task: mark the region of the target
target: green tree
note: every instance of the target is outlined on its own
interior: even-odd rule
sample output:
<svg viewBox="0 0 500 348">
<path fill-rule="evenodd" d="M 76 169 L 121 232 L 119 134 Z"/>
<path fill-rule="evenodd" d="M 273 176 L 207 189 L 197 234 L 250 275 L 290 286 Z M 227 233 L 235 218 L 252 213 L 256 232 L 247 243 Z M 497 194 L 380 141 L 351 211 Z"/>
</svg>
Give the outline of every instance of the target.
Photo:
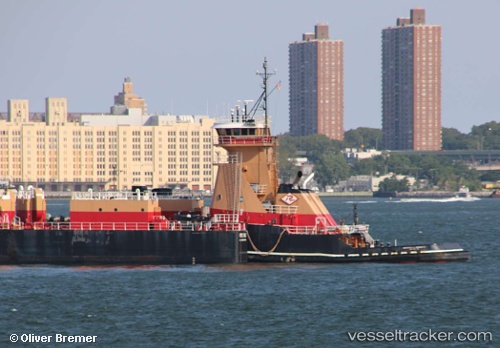
<svg viewBox="0 0 500 348">
<path fill-rule="evenodd" d="M 337 141 L 330 139 L 325 135 L 321 134 L 311 135 L 302 137 L 298 137 L 295 141 L 298 150 L 302 150 L 306 152 L 306 155 L 310 161 L 315 162 L 320 158 L 323 153 L 339 154 L 342 147 L 342 142 Z"/>
<path fill-rule="evenodd" d="M 500 149 L 500 123 L 494 122 L 496 121 L 492 121 L 481 125 L 472 127 L 471 135 L 473 139 L 477 140 L 477 150 L 493 150 Z"/>
<path fill-rule="evenodd" d="M 480 175 L 480 180 L 483 181 L 488 181 L 493 182 L 500 181 L 500 171 L 486 171 Z"/>
<path fill-rule="evenodd" d="M 381 130 L 369 128 L 359 128 L 345 132 L 345 141 L 341 142 L 330 139 L 324 135 L 313 135 L 302 137 L 293 137 L 286 134 L 280 136 L 279 157 L 279 175 L 283 181 L 288 182 L 294 178 L 297 170 L 290 158 L 295 158 L 299 151 L 316 165 L 316 181 L 321 185 L 333 184 L 352 175 L 374 175 L 391 173 L 414 176 L 418 179 L 427 179 L 431 185 L 448 190 L 456 190 L 462 185 L 466 185 L 472 190 L 480 189 L 480 178 L 477 172 L 470 169 L 466 166 L 442 156 L 417 154 L 407 155 L 391 152 L 384 152 L 378 156 L 368 159 L 357 161 L 350 166 L 345 162 L 340 150 L 346 147 L 359 147 L 363 144 L 367 148 L 376 146 L 381 136 Z M 443 148 L 451 150 L 457 149 L 491 149 L 500 148 L 500 123 L 490 122 L 479 126 L 473 126 L 471 134 L 461 134 L 458 130 L 450 128 L 443 128 Z"/>
<path fill-rule="evenodd" d="M 323 153 L 320 157 L 316 163 L 315 170 L 315 179 L 317 183 L 323 187 L 327 185 L 332 185 L 337 183 L 341 180 L 345 180 L 349 175 L 350 171 L 350 168 L 343 155 L 339 154 Z"/>
<path fill-rule="evenodd" d="M 278 157 L 278 164 L 279 178 L 285 183 L 290 181 L 296 174 L 297 170 L 294 159 L 295 159 L 297 150 L 295 143 L 294 138 L 286 134 L 279 136 Z"/>
<path fill-rule="evenodd" d="M 406 156 L 399 154 L 394 154 L 394 153 L 385 157 L 385 164 L 387 165 L 389 172 L 391 172 L 399 174 L 409 174 L 409 170 L 412 166 L 411 162 L 408 156 Z"/>
<path fill-rule="evenodd" d="M 382 132 L 380 129 L 372 128 L 361 127 L 359 128 L 350 130 L 345 132 L 344 139 L 344 147 L 353 148 L 357 148 L 376 149 L 380 146 L 380 142 L 382 137 Z"/>
<path fill-rule="evenodd" d="M 379 191 L 382 192 L 407 192 L 409 189 L 409 183 L 407 179 L 405 178 L 401 180 L 399 180 L 394 177 L 390 177 L 392 178 L 387 178 L 380 182 L 379 185 Z"/>
<path fill-rule="evenodd" d="M 356 175 L 376 175 L 376 173 L 380 173 L 380 169 L 379 162 L 374 158 L 369 158 L 365 159 L 356 161 L 352 164 L 352 173 Z"/>
<path fill-rule="evenodd" d="M 341 154 L 342 142 L 330 139 L 324 135 L 312 135 L 300 137 L 293 137 L 287 134 L 282 134 L 280 137 L 278 160 L 279 176 L 283 182 L 289 182 L 295 178 L 297 168 L 292 159 L 296 158 L 299 152 L 303 152 L 310 162 L 312 162 L 316 165 L 315 174 L 315 179 L 318 183 L 320 179 L 324 184 L 331 184 L 336 182 L 339 175 L 343 178 L 347 177 L 350 168 Z"/>
<path fill-rule="evenodd" d="M 460 133 L 457 129 L 451 128 L 442 128 L 442 148 L 445 150 L 471 150 L 475 149 L 476 144 L 471 136 L 464 134 Z"/>
</svg>

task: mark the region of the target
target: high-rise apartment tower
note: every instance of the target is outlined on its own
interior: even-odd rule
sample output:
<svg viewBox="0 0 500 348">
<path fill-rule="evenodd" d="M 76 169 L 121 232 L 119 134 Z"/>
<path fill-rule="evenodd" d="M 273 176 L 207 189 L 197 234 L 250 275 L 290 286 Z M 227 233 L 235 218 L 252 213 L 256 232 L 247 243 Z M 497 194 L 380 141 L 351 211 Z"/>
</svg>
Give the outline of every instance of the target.
<svg viewBox="0 0 500 348">
<path fill-rule="evenodd" d="M 416 8 L 411 10 L 409 18 L 398 18 L 396 26 L 383 29 L 382 34 L 382 127 L 383 135 L 382 144 L 384 149 L 398 150 L 432 151 L 441 149 L 441 26 L 425 24 L 425 9 Z"/>
<path fill-rule="evenodd" d="M 304 33 L 302 41 L 294 42 L 289 45 L 289 101 L 290 123 L 290 135 L 301 136 L 313 134 L 324 134 L 332 139 L 343 140 L 344 135 L 343 122 L 344 95 L 343 80 L 343 40 L 329 40 L 329 29 L 327 24 L 316 24 L 314 33 Z"/>
</svg>

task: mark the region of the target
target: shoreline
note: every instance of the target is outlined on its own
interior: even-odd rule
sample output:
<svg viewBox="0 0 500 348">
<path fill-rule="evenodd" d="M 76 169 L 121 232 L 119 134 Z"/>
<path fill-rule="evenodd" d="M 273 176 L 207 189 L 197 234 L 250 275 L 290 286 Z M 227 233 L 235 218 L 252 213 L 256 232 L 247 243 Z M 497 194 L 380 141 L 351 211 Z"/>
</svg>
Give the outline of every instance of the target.
<svg viewBox="0 0 500 348">
<path fill-rule="evenodd" d="M 399 192 L 395 198 L 451 198 L 456 196 L 457 192 L 451 191 L 414 191 L 412 192 Z M 357 192 L 320 192 L 317 194 L 321 197 L 347 197 L 345 198 L 354 197 L 368 197 L 373 198 L 373 192 L 369 191 L 359 191 Z M 483 198 L 488 198 L 492 192 L 487 191 L 485 192 L 470 192 L 472 197 Z"/>
<path fill-rule="evenodd" d="M 456 192 L 452 191 L 415 191 L 411 192 L 399 192 L 396 197 L 413 198 L 450 198 L 456 196 Z M 354 192 L 318 192 L 318 196 L 323 197 L 337 197 L 344 198 L 355 197 L 364 198 L 373 198 L 373 192 L 369 191 L 356 191 Z M 73 192 L 45 192 L 45 197 L 48 199 L 70 199 Z M 488 198 L 492 192 L 488 191 L 483 192 L 470 192 L 472 197 L 484 198 Z"/>
</svg>

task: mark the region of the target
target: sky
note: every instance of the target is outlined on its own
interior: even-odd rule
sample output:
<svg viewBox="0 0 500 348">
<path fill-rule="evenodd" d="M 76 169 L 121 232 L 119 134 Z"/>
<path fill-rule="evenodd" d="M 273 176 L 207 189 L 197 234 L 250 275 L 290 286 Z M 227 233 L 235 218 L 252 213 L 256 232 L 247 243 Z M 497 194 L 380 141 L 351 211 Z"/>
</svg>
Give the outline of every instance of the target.
<svg viewBox="0 0 500 348">
<path fill-rule="evenodd" d="M 261 81 L 257 74 L 266 56 L 270 70 L 276 72 L 269 82 L 272 86 L 281 81 L 281 88 L 270 96 L 269 111 L 273 120 L 273 133 L 288 132 L 288 46 L 291 42 L 300 41 L 304 32 L 313 32 L 316 23 L 327 23 L 330 28 L 330 38 L 344 40 L 344 119 L 345 131 L 361 127 L 381 128 L 381 30 L 395 25 L 397 17 L 408 17 L 411 8 L 420 7 L 426 9 L 426 23 L 442 25 L 442 126 L 469 133 L 472 126 L 492 121 L 500 122 L 500 45 L 498 19 L 500 0 L 459 1 L 455 0 L 307 0 L 255 0 L 249 1 L 227 0 L 196 1 L 152 0 L 0 0 L 0 111 L 7 112 L 7 99 L 29 99 L 31 112 L 44 112 L 46 97 L 67 97 L 69 112 L 108 112 L 116 94 L 121 91 L 124 78 L 131 77 L 136 94 L 146 100 L 149 113 L 207 114 L 213 117 L 226 114 L 239 100 L 257 99 L 261 92 Z"/>
</svg>

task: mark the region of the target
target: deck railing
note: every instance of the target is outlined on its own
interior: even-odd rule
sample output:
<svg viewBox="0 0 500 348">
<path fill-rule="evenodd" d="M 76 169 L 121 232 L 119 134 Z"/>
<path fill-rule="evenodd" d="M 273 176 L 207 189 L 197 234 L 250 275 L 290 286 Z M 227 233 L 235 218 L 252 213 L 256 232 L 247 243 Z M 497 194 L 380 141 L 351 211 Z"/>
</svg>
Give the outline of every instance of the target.
<svg viewBox="0 0 500 348">
<path fill-rule="evenodd" d="M 239 135 L 237 136 L 221 136 L 217 137 L 216 145 L 261 145 L 259 146 L 265 145 L 269 145 L 269 146 L 277 144 L 277 138 L 274 136 L 258 135 L 260 136 L 250 135 Z"/>
<path fill-rule="evenodd" d="M 258 194 L 262 194 L 266 193 L 267 187 L 267 185 L 265 184 L 261 184 L 254 183 L 250 184 L 254 192 Z"/>
<path fill-rule="evenodd" d="M 358 233 L 363 235 L 368 236 L 369 225 L 345 225 L 329 226 L 325 226 L 321 225 L 299 226 L 292 225 L 286 226 L 282 226 L 288 233 L 293 234 L 342 234 L 346 235 Z"/>
<path fill-rule="evenodd" d="M 166 220 L 165 221 L 155 222 L 37 222 L 33 224 L 33 229 L 62 230 L 101 230 L 122 231 L 145 230 L 167 230 L 170 226 L 170 222 Z"/>
<path fill-rule="evenodd" d="M 26 228 L 38 230 L 55 230 L 62 231 L 66 230 L 81 231 L 136 231 L 159 230 L 205 231 L 213 230 L 220 231 L 240 231 L 245 229 L 245 224 L 237 221 L 233 221 L 229 218 L 221 218 L 217 221 L 212 220 L 205 222 L 179 221 L 171 221 L 167 220 L 154 222 L 36 222 L 30 227 L 23 224 L 19 225 L 15 228 L 11 225 L 0 224 L 0 228 L 7 229 L 26 229 Z"/>
<path fill-rule="evenodd" d="M 239 219 L 238 214 L 215 214 L 212 220 L 215 223 L 232 223 L 239 222 Z"/>
<path fill-rule="evenodd" d="M 240 161 L 240 154 L 236 153 L 232 153 L 234 154 L 229 154 L 221 155 L 219 154 L 214 158 L 213 163 L 216 164 L 222 164 L 235 163 L 239 163 Z"/>
<path fill-rule="evenodd" d="M 192 199 L 203 199 L 203 191 L 197 190 L 173 190 L 171 194 L 152 192 L 138 192 L 140 193 L 129 191 L 101 191 L 95 192 L 91 191 L 87 192 L 73 192 L 71 198 L 74 200 L 148 200 L 183 199 L 187 198 Z"/>
<path fill-rule="evenodd" d="M 298 206 L 280 205 L 272 205 L 264 204 L 264 207 L 268 213 L 279 214 L 293 214 L 297 213 L 298 209 Z"/>
</svg>

